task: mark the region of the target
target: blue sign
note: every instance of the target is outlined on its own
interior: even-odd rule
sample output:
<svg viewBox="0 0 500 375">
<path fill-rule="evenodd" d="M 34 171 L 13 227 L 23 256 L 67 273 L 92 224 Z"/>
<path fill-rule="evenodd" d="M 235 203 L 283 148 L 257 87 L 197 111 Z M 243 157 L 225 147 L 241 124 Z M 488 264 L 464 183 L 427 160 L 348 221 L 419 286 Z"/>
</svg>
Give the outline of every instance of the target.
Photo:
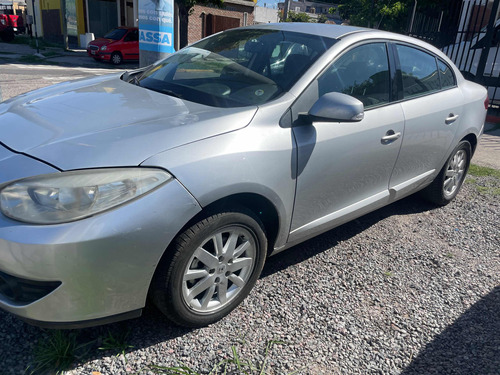
<svg viewBox="0 0 500 375">
<path fill-rule="evenodd" d="M 173 0 L 139 0 L 139 7 L 138 11 L 139 21 L 139 46 L 140 50 L 167 53 L 171 53 L 175 52 L 173 42 Z"/>
</svg>

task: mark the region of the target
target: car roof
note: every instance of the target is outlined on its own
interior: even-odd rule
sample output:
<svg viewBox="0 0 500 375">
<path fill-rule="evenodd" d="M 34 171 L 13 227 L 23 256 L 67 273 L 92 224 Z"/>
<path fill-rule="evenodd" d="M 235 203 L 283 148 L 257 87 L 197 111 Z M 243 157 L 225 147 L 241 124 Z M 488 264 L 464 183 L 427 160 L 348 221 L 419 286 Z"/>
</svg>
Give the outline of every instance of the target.
<svg viewBox="0 0 500 375">
<path fill-rule="evenodd" d="M 268 29 L 295 32 L 299 32 L 308 34 L 312 34 L 324 37 L 339 39 L 349 34 L 363 32 L 375 32 L 379 30 L 376 30 L 359 27 L 342 25 L 338 25 L 315 23 L 295 23 L 286 22 L 282 23 L 272 23 L 249 26 L 246 28 L 261 29 Z"/>
</svg>

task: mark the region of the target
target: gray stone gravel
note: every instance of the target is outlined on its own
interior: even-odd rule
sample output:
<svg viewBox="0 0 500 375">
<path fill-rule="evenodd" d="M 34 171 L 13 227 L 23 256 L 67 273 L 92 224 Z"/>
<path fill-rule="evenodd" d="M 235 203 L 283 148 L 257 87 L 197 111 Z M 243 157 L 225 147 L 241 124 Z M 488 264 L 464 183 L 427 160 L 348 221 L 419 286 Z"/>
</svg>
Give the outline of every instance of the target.
<svg viewBox="0 0 500 375">
<path fill-rule="evenodd" d="M 269 259 L 255 289 L 240 307 L 223 320 L 206 328 L 191 330 L 171 326 L 154 307 L 147 307 L 142 318 L 109 326 L 78 331 L 79 342 L 96 340 L 110 330 L 130 330 L 126 357 L 97 349 L 99 342 L 92 343 L 90 353 L 68 374 L 91 374 L 94 370 L 104 374 L 153 374 L 148 365 L 172 366 L 182 362 L 205 374 L 219 361 L 230 356 L 232 344 L 236 346 L 241 357 L 256 362 L 263 360 L 266 343 L 274 338 L 287 343 L 274 346 L 268 358 L 267 374 L 286 374 L 296 370 L 301 374 L 500 374 L 500 194 L 500 180 L 488 177 L 471 178 L 454 202 L 443 208 L 436 208 L 417 197 L 410 197 L 347 224 Z M 32 348 L 45 333 L 40 329 L 25 324 L 0 311 L 0 374 L 22 374 L 32 359 Z M 476 185 L 490 186 L 489 192 L 479 192 Z"/>
</svg>

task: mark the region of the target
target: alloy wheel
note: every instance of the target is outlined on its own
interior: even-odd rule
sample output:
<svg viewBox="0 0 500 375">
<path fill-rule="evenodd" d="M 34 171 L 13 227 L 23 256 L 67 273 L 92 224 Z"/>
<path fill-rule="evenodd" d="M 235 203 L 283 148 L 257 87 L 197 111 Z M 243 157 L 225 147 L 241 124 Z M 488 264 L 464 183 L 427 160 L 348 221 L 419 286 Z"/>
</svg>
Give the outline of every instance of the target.
<svg viewBox="0 0 500 375">
<path fill-rule="evenodd" d="M 256 261 L 256 247 L 254 235 L 244 227 L 234 225 L 220 229 L 202 242 L 193 253 L 183 274 L 182 289 L 182 297 L 187 306 L 198 313 L 207 314 L 219 311 L 229 304 L 240 293 L 251 277 Z"/>
<path fill-rule="evenodd" d="M 451 197 L 460 186 L 466 170 L 468 157 L 466 151 L 460 148 L 455 154 L 449 161 L 445 175 L 443 186 L 443 192 L 446 197 Z"/>
</svg>

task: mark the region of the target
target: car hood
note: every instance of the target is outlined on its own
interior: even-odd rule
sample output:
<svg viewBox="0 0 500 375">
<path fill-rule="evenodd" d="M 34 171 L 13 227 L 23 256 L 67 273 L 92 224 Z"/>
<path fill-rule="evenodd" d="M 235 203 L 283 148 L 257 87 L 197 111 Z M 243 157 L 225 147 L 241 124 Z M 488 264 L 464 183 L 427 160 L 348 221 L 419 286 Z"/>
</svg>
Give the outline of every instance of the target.
<svg viewBox="0 0 500 375">
<path fill-rule="evenodd" d="M 143 161 L 159 152 L 244 127 L 249 124 L 258 107 L 232 108 L 215 108 L 183 100 L 152 91 L 123 81 L 116 75 L 63 83 L 21 95 L 0 104 L 0 142 L 11 149 L 43 160 L 63 170 L 98 167 L 139 165 Z"/>
<path fill-rule="evenodd" d="M 89 45 L 94 45 L 100 47 L 104 45 L 107 45 L 117 41 L 117 40 L 110 39 L 104 38 L 99 38 L 90 42 Z"/>
</svg>

